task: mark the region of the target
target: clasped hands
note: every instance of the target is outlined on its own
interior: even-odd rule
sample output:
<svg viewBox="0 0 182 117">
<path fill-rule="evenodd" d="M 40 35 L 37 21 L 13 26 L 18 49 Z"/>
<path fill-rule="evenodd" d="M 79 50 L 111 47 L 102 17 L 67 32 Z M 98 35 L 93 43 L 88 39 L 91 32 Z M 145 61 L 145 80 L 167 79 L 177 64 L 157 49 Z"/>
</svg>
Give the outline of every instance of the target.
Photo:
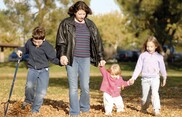
<svg viewBox="0 0 182 117">
<path fill-rule="evenodd" d="M 66 66 L 68 63 L 68 58 L 66 56 L 61 56 L 60 59 L 61 66 L 62 65 Z M 99 63 L 99 66 L 103 66 L 107 63 L 106 62 L 105 60 L 101 60 Z"/>
</svg>

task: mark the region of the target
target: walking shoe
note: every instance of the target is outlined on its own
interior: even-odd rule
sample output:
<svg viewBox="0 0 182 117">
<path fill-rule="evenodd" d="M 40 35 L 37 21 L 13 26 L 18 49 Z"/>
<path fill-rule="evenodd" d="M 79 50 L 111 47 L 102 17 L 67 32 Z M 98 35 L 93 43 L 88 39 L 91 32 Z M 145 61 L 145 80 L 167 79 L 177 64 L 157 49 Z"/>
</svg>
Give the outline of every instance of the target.
<svg viewBox="0 0 182 117">
<path fill-rule="evenodd" d="M 39 116 L 42 115 L 38 112 L 32 112 L 32 116 Z"/>
<path fill-rule="evenodd" d="M 141 109 L 140 111 L 145 114 L 147 114 L 149 112 L 145 109 Z"/>
<path fill-rule="evenodd" d="M 29 103 L 25 102 L 23 102 L 21 106 L 21 109 L 24 110 L 27 105 L 31 105 Z"/>
<path fill-rule="evenodd" d="M 155 116 L 160 115 L 160 110 L 159 109 L 155 109 L 154 112 L 154 114 Z"/>
<path fill-rule="evenodd" d="M 112 113 L 110 112 L 106 112 L 105 115 L 110 116 L 112 116 Z"/>
<path fill-rule="evenodd" d="M 89 114 L 91 113 L 87 112 L 82 112 L 80 116 L 83 117 L 89 117 Z"/>
<path fill-rule="evenodd" d="M 78 117 L 78 115 L 71 115 L 68 117 Z"/>
<path fill-rule="evenodd" d="M 122 107 L 121 109 L 117 109 L 117 112 L 125 112 L 125 111 Z"/>
</svg>

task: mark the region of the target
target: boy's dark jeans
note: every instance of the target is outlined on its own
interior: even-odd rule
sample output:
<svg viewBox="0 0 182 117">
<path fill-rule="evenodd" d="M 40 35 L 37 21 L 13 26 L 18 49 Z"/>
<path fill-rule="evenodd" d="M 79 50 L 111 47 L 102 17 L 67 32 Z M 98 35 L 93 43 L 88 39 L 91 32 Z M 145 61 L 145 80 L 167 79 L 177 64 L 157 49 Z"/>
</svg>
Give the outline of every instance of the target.
<svg viewBox="0 0 182 117">
<path fill-rule="evenodd" d="M 44 98 L 46 94 L 49 81 L 49 70 L 48 68 L 44 68 L 40 70 L 30 69 L 29 67 L 28 72 L 26 84 L 25 91 L 25 102 L 32 104 L 32 112 L 39 112 L 39 110 L 43 102 L 43 98 Z"/>
</svg>

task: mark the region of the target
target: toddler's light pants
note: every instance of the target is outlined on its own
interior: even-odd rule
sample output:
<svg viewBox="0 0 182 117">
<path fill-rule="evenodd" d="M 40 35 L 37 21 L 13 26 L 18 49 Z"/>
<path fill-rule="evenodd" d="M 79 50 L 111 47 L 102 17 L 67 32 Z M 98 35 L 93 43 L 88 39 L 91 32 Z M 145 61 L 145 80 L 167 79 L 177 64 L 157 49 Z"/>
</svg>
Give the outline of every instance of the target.
<svg viewBox="0 0 182 117">
<path fill-rule="evenodd" d="M 124 108 L 123 100 L 121 96 L 115 97 L 110 96 L 109 94 L 104 92 L 103 95 L 103 99 L 105 111 L 105 113 L 112 113 L 112 110 L 115 103 L 117 110 L 118 111 L 125 109 Z"/>
</svg>

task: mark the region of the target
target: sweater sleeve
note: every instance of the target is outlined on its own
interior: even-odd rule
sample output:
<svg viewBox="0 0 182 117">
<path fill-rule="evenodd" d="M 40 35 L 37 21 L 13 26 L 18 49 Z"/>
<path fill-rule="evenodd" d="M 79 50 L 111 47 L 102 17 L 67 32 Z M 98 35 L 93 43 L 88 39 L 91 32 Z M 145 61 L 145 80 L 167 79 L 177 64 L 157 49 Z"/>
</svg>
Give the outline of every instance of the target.
<svg viewBox="0 0 182 117">
<path fill-rule="evenodd" d="M 159 66 L 163 79 L 167 79 L 167 74 L 165 65 L 163 57 L 162 56 L 159 62 Z"/>
<path fill-rule="evenodd" d="M 129 81 L 124 81 L 122 77 L 120 77 L 121 81 L 121 85 L 125 87 L 129 86 Z"/>
<path fill-rule="evenodd" d="M 132 76 L 132 79 L 136 80 L 137 78 L 140 74 L 142 70 L 143 65 L 142 54 L 139 56 L 139 58 L 135 67 L 135 69 Z"/>
<path fill-rule="evenodd" d="M 100 66 L 99 69 L 103 77 L 103 78 L 107 77 L 107 73 L 108 73 L 104 66 Z"/>
<path fill-rule="evenodd" d="M 48 43 L 46 44 L 49 45 L 45 47 L 47 47 L 46 50 L 46 55 L 47 57 L 53 64 L 60 65 L 59 59 L 56 57 L 56 52 L 52 45 Z"/>
<path fill-rule="evenodd" d="M 18 50 L 22 51 L 23 54 L 28 54 L 29 53 L 28 49 L 29 51 L 28 46 L 30 44 L 30 40 L 32 39 L 30 39 L 25 43 L 24 47 L 19 47 Z"/>
</svg>

